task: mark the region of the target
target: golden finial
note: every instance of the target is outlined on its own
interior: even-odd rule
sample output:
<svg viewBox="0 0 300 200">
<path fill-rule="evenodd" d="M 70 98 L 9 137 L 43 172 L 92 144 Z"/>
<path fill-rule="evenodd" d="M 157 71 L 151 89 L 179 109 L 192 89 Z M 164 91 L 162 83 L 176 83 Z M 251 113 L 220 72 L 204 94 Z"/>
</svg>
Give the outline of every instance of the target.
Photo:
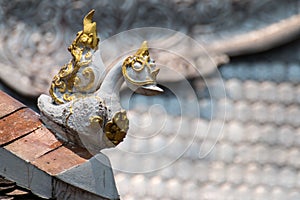
<svg viewBox="0 0 300 200">
<path fill-rule="evenodd" d="M 93 22 L 92 19 L 95 12 L 95 10 L 93 9 L 84 17 L 83 24 L 83 34 L 84 34 L 88 37 L 87 44 L 88 45 L 93 49 L 94 49 L 98 46 L 99 38 L 97 37 L 96 22 Z"/>
<path fill-rule="evenodd" d="M 135 54 L 135 56 L 139 56 L 144 57 L 145 56 L 149 56 L 148 45 L 147 41 L 144 41 L 141 46 Z"/>
</svg>

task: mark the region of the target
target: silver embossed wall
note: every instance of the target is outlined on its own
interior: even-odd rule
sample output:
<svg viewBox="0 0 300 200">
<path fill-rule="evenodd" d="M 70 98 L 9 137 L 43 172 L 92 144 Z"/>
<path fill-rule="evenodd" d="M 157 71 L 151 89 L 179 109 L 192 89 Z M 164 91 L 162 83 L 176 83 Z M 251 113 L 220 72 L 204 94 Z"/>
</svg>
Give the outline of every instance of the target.
<svg viewBox="0 0 300 200">
<path fill-rule="evenodd" d="M 226 55 L 237 55 L 264 50 L 293 39 L 300 29 L 299 4 L 297 0 L 284 1 L 280 0 L 242 0 L 238 1 L 232 0 L 171 1 L 167 0 L 161 1 L 128 0 L 124 1 L 79 1 L 65 0 L 61 1 L 15 0 L 2 0 L 0 4 L 0 63 L 1 67 L 0 76 L 1 80 L 20 93 L 29 96 L 37 96 L 42 92 L 46 92 L 51 78 L 62 64 L 70 58 L 64 51 L 71 41 L 72 34 L 80 30 L 82 17 L 86 13 L 92 8 L 96 9 L 95 21 L 99 24 L 100 35 L 101 41 L 120 32 L 139 27 L 148 27 L 152 26 L 168 28 L 182 32 L 205 44 L 217 64 L 228 62 Z M 193 59 L 198 68 L 204 68 L 207 72 L 211 72 L 197 57 L 196 51 Z M 187 67 L 179 65 L 179 69 L 188 76 L 194 72 L 185 72 Z"/>
</svg>

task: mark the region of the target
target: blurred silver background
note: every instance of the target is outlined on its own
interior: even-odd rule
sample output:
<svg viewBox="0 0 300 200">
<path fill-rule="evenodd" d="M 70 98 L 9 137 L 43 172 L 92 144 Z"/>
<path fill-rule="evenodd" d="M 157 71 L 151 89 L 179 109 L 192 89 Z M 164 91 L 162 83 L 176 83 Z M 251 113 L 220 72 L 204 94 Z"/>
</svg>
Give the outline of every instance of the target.
<svg viewBox="0 0 300 200">
<path fill-rule="evenodd" d="M 0 69 L 1 88 L 34 108 L 35 100 L 38 95 L 47 92 L 51 79 L 61 66 L 70 59 L 67 48 L 76 34 L 81 28 L 82 18 L 92 7 L 96 10 L 95 19 L 102 42 L 115 34 L 132 28 L 153 26 L 173 29 L 188 35 L 201 44 L 215 63 L 215 66 L 207 66 L 195 54 L 190 58 L 202 75 L 191 70 L 189 65 L 172 58 L 168 65 L 186 78 L 171 78 L 166 74 L 162 74 L 161 84 L 166 92 L 162 95 L 154 97 L 145 97 L 133 94 L 125 88 L 121 93 L 121 100 L 124 107 L 129 110 L 130 120 L 130 133 L 118 148 L 104 151 L 111 159 L 118 189 L 122 199 L 231 199 L 300 199 L 300 74 L 300 2 L 296 0 L 254 0 L 148 1 L 38 1 L 30 0 L 20 1 L 2 0 L 0 4 Z M 188 56 L 193 54 L 192 50 L 186 50 Z"/>
</svg>

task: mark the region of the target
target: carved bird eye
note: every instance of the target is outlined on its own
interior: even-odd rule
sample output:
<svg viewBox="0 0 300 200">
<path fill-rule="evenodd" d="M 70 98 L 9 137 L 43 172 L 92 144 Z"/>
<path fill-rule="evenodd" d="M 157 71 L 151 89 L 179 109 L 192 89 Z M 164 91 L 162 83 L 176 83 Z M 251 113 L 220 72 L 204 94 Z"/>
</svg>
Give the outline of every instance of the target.
<svg viewBox="0 0 300 200">
<path fill-rule="evenodd" d="M 150 58 L 149 65 L 152 67 L 150 68 L 155 68 L 156 67 L 155 60 L 151 59 Z"/>
<path fill-rule="evenodd" d="M 138 71 L 142 70 L 143 65 L 139 62 L 135 62 L 133 66 L 134 70 Z"/>
</svg>

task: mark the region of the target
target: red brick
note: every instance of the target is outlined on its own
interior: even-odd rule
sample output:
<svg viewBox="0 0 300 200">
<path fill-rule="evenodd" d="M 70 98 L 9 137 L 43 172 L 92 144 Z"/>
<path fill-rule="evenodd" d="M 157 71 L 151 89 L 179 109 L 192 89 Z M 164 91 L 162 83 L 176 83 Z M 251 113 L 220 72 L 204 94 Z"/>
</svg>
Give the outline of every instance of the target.
<svg viewBox="0 0 300 200">
<path fill-rule="evenodd" d="M 32 162 L 33 164 L 42 170 L 51 175 L 56 175 L 62 172 L 86 162 L 86 159 L 83 158 L 79 156 L 75 153 L 67 148 L 63 146 L 62 146 L 50 152 L 49 153 L 44 155 Z"/>
<path fill-rule="evenodd" d="M 2 91 L 0 89 L 0 118 L 1 118 L 12 113 L 13 112 L 23 107 L 25 107 L 24 105 L 11 97 Z"/>
<path fill-rule="evenodd" d="M 34 130 L 41 126 L 42 124 L 39 119 L 39 115 L 30 109 L 29 108 L 25 108 L 14 113 L 0 120 L 0 146 L 4 145 L 9 142 L 29 133 Z"/>
<path fill-rule="evenodd" d="M 62 143 L 56 139 L 54 135 L 47 129 L 44 127 L 42 127 L 24 137 L 20 139 L 15 141 L 9 145 L 5 146 L 5 148 L 24 160 L 31 161 L 32 161 L 50 151 L 62 145 Z"/>
</svg>

